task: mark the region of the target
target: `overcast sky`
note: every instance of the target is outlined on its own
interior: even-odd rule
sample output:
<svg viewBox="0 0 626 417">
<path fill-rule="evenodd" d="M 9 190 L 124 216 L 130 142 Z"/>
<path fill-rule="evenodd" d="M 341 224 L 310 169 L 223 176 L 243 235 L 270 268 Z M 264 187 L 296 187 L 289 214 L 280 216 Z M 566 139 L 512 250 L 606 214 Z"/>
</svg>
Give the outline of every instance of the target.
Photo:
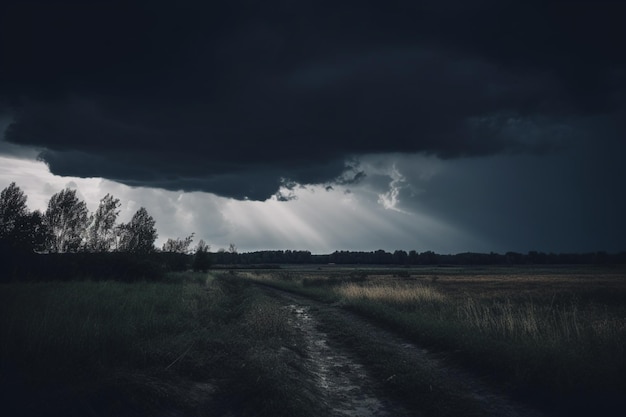
<svg viewBox="0 0 626 417">
<path fill-rule="evenodd" d="M 45 209 L 49 196 L 67 186 L 76 188 L 93 211 L 106 192 L 122 200 L 121 220 L 126 222 L 141 205 L 156 219 L 160 242 L 194 232 L 217 249 L 234 242 L 241 250 L 306 249 L 318 254 L 340 250 L 411 249 L 444 253 L 526 251 L 569 252 L 626 250 L 626 166 L 623 162 L 626 144 L 626 8 L 621 1 L 483 1 L 447 0 L 417 1 L 265 0 L 116 2 L 106 1 L 8 0 L 0 8 L 0 188 L 14 181 L 26 192 L 30 209 Z"/>
</svg>

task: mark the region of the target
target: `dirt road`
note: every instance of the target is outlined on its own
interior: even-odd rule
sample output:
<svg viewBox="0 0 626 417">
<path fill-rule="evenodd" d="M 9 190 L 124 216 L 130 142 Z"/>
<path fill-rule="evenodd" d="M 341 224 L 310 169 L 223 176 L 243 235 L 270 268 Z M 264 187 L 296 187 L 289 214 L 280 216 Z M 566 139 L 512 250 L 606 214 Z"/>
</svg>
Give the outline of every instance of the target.
<svg viewBox="0 0 626 417">
<path fill-rule="evenodd" d="M 470 415 L 509 417 L 538 417 L 542 415 L 512 400 L 472 375 L 448 365 L 444 359 L 401 338 L 339 307 L 319 302 L 279 290 L 263 286 L 264 290 L 279 300 L 290 314 L 290 322 L 307 343 L 303 353 L 304 367 L 302 378 L 308 378 L 318 396 L 320 415 L 356 417 L 383 416 L 423 416 L 434 415 L 432 411 L 420 409 L 418 401 L 407 401 L 389 389 L 395 375 L 375 378 L 356 353 L 344 344 L 332 332 L 328 332 L 325 323 L 339 319 L 355 330 L 367 335 L 372 342 L 381 346 L 381 351 L 389 352 L 412 369 L 425 369 L 436 374 L 437 381 L 448 381 L 448 387 L 467 397 L 473 405 Z"/>
<path fill-rule="evenodd" d="M 306 343 L 305 360 L 305 368 L 318 393 L 322 393 L 319 399 L 321 409 L 330 410 L 332 416 L 358 417 L 383 416 L 403 416 L 414 415 L 398 403 L 383 393 L 380 384 L 370 376 L 363 365 L 345 349 L 329 346 L 328 335 L 323 331 L 311 310 L 311 306 L 294 300 L 290 298 L 286 307 L 292 315 L 291 324 L 301 332 Z"/>
</svg>

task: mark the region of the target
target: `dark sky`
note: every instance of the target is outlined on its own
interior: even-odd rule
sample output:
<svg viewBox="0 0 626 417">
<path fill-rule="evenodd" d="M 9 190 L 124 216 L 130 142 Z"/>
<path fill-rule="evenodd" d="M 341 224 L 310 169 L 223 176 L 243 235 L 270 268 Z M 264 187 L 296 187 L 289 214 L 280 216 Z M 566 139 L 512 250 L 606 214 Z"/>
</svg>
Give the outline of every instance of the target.
<svg viewBox="0 0 626 417">
<path fill-rule="evenodd" d="M 203 191 L 235 199 L 266 200 L 285 187 L 296 189 L 298 185 L 378 187 L 396 192 L 392 208 L 430 214 L 471 232 L 487 236 L 494 248 L 564 250 L 594 249 L 625 250 L 626 233 L 623 156 L 626 143 L 626 7 L 622 1 L 321 1 L 102 1 L 8 0 L 0 8 L 0 111 L 11 123 L 5 133 L 4 143 L 38 151 L 52 173 L 65 176 L 101 177 L 129 185 L 188 191 Z M 375 159 L 400 173 L 401 180 L 372 171 Z M 420 164 L 426 159 L 439 161 L 439 174 L 425 177 Z"/>
</svg>

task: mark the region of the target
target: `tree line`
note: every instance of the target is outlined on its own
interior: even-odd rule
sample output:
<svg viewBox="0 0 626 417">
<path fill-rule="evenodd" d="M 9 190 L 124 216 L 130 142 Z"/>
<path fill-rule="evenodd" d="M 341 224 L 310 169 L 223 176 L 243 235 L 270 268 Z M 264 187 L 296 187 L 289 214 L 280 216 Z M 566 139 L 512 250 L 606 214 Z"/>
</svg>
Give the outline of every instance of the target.
<svg viewBox="0 0 626 417">
<path fill-rule="evenodd" d="M 303 250 L 277 250 L 240 253 L 222 250 L 212 254 L 214 263 L 222 265 L 257 265 L 304 264 L 371 265 L 413 266 L 428 265 L 545 265 L 568 264 L 626 264 L 626 252 L 612 254 L 605 252 L 573 253 L 547 253 L 536 251 L 530 251 L 526 253 L 508 252 L 503 254 L 495 253 L 481 253 L 467 252 L 455 254 L 439 254 L 429 250 L 424 252 L 397 250 L 391 252 L 380 249 L 373 251 L 336 251 L 330 254 L 313 254 L 309 251 Z"/>
<path fill-rule="evenodd" d="M 486 253 L 466 252 L 454 254 L 439 254 L 432 251 L 418 252 L 414 250 L 407 252 L 403 250 L 397 250 L 390 252 L 381 249 L 369 252 L 336 251 L 328 255 L 311 255 L 311 263 L 362 264 L 401 265 L 542 265 L 569 264 L 626 264 L 626 252 L 615 253 L 611 254 L 603 251 L 584 253 L 547 253 L 539 251 L 530 251 L 526 253 L 510 252 L 502 253 Z"/>
<path fill-rule="evenodd" d="M 26 203 L 27 197 L 21 189 L 13 182 L 0 193 L 0 240 L 7 246 L 18 249 L 33 250 L 40 253 L 107 252 L 150 253 L 156 251 L 155 242 L 158 236 L 154 219 L 144 207 L 139 208 L 128 223 L 116 224 L 119 214 L 120 200 L 108 194 L 101 199 L 95 213 L 89 213 L 85 202 L 78 198 L 75 190 L 67 188 L 53 195 L 48 202 L 47 209 L 43 213 L 38 210 L 29 213 Z M 185 238 L 167 239 L 162 248 L 162 252 L 191 253 L 190 247 L 194 234 Z M 208 250 L 208 246 L 202 239 L 195 248 Z"/>
<path fill-rule="evenodd" d="M 440 254 L 430 251 L 423 252 L 398 250 L 390 252 L 381 249 L 374 251 L 338 251 L 324 255 L 313 255 L 310 251 L 283 250 L 240 253 L 232 242 L 227 250 L 221 249 L 209 256 L 209 246 L 202 240 L 191 250 L 194 234 L 184 238 L 168 239 L 159 251 L 154 245 L 158 236 L 153 218 L 144 207 L 139 208 L 128 223 L 117 223 L 121 201 L 108 193 L 101 199 L 95 213 L 90 213 L 85 203 L 79 199 L 75 190 L 67 188 L 58 192 L 51 197 L 44 212 L 37 210 L 30 212 L 26 206 L 27 196 L 14 182 L 0 192 L 0 255 L 5 271 L 8 264 L 17 265 L 23 261 L 25 254 L 82 254 L 81 262 L 94 264 L 101 263 L 103 268 L 114 260 L 122 264 L 130 262 L 128 257 L 85 257 L 84 254 L 128 254 L 134 257 L 152 255 L 149 259 L 161 269 L 172 270 L 182 270 L 190 267 L 195 270 L 207 270 L 212 263 L 230 265 L 329 264 L 410 265 L 499 265 L 542 264 L 626 264 L 626 252 L 611 254 L 604 252 L 557 254 L 532 251 L 525 254 L 513 252 L 503 254 L 466 252 L 452 255 Z"/>
<path fill-rule="evenodd" d="M 158 237 L 153 218 L 144 207 L 139 208 L 128 223 L 116 224 L 119 213 L 120 200 L 108 194 L 101 199 L 98 208 L 94 213 L 90 213 L 85 202 L 80 200 L 73 189 L 66 188 L 51 196 L 46 209 L 43 213 L 38 210 L 29 213 L 26 203 L 27 197 L 21 189 L 13 182 L 0 193 L 0 239 L 5 247 L 20 250 L 30 250 L 47 253 L 102 252 L 116 251 L 134 253 L 149 253 L 155 250 L 154 243 Z"/>
<path fill-rule="evenodd" d="M 66 188 L 51 196 L 44 213 L 38 210 L 30 212 L 26 204 L 27 196 L 14 182 L 0 192 L 0 255 L 5 272 L 11 265 L 14 270 L 12 276 L 25 269 L 24 262 L 32 262 L 58 270 L 69 269 L 62 265 L 68 264 L 67 255 L 62 261 L 60 256 L 53 256 L 45 261 L 30 255 L 37 254 L 60 255 L 58 254 L 83 254 L 72 258 L 74 269 L 86 269 L 75 265 L 80 264 L 99 264 L 103 258 L 112 261 L 114 257 L 102 255 L 108 253 L 127 254 L 133 257 L 115 257 L 116 262 L 129 265 L 142 255 L 145 262 L 146 255 L 157 253 L 155 242 L 158 237 L 155 220 L 144 207 L 139 208 L 128 223 L 118 223 L 120 200 L 109 194 L 103 197 L 94 213 L 90 213 L 85 202 L 79 199 L 75 190 Z M 153 255 L 150 259 L 154 263 L 166 263 L 168 269 L 185 268 L 187 265 L 185 256 L 191 254 L 190 246 L 194 234 L 184 239 L 169 239 L 163 246 L 163 251 L 172 254 L 185 255 L 176 257 L 164 255 L 157 260 Z M 196 247 L 192 267 L 198 270 L 207 270 L 210 264 L 208 255 L 209 247 L 202 239 Z M 83 255 L 88 253 L 101 255 L 99 257 Z"/>
</svg>

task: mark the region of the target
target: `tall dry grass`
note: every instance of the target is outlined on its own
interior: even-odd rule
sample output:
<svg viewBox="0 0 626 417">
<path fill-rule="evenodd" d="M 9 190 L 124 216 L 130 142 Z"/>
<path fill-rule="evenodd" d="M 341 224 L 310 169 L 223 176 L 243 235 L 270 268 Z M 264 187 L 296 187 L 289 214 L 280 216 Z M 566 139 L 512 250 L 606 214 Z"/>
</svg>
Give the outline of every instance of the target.
<svg viewBox="0 0 626 417">
<path fill-rule="evenodd" d="M 521 301 L 510 297 L 500 300 L 494 300 L 484 297 L 474 297 L 468 296 L 461 298 L 447 296 L 435 286 L 424 283 L 402 283 L 391 281 L 389 282 L 372 282 L 364 285 L 353 283 L 341 285 L 333 290 L 346 304 L 367 302 L 376 303 L 383 303 L 402 311 L 412 311 L 419 310 L 424 313 L 437 311 L 436 317 L 448 321 L 452 320 L 465 327 L 486 336 L 501 340 L 522 341 L 533 341 L 551 345 L 575 343 L 582 343 L 592 338 L 596 345 L 599 341 L 618 340 L 624 329 L 623 320 L 610 316 L 606 310 L 592 314 L 588 311 L 582 311 L 576 299 L 566 303 L 547 303 L 530 299 Z"/>
<path fill-rule="evenodd" d="M 598 303 L 584 303 L 575 297 L 568 300 L 563 297 L 557 302 L 549 297 L 516 297 L 512 295 L 489 298 L 488 293 L 460 296 L 449 295 L 440 290 L 438 285 L 421 282 L 399 282 L 390 280 L 386 282 L 376 281 L 363 284 L 347 284 L 330 290 L 340 297 L 344 305 L 384 322 L 420 342 L 455 352 L 472 366 L 487 370 L 525 390 L 567 393 L 573 393 L 585 387 L 589 392 L 610 392 L 618 387 L 626 387 L 623 372 L 626 368 L 626 327 L 622 309 Z"/>
<path fill-rule="evenodd" d="M 342 285 L 335 290 L 340 296 L 347 300 L 368 300 L 382 302 L 404 307 L 418 305 L 422 303 L 444 302 L 446 298 L 444 294 L 440 292 L 434 287 L 418 283 L 414 284 L 405 284 L 394 282 L 390 283 L 372 283 L 368 285 L 361 285 L 352 283 Z"/>
<path fill-rule="evenodd" d="M 585 321 L 584 316 L 580 314 L 578 306 L 574 303 L 568 305 L 552 306 L 539 305 L 531 301 L 520 303 L 513 303 L 510 299 L 489 303 L 471 298 L 467 298 L 457 305 L 457 318 L 481 333 L 502 339 L 521 340 L 534 340 L 549 344 L 577 342 L 590 335 L 585 332 L 591 331 L 599 335 L 606 332 L 607 328 L 597 331 L 592 322 Z"/>
</svg>

